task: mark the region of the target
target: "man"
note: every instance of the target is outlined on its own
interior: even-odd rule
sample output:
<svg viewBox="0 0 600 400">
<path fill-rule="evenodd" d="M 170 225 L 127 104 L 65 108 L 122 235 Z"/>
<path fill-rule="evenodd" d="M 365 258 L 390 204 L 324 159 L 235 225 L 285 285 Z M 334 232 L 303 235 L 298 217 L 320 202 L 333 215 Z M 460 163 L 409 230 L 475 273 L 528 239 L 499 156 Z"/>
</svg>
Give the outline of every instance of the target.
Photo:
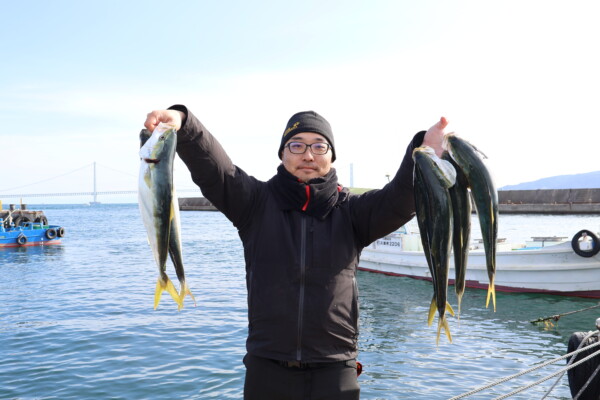
<svg viewBox="0 0 600 400">
<path fill-rule="evenodd" d="M 312 111 L 297 113 L 290 118 L 281 138 L 278 154 L 282 162 L 273 178 L 266 183 L 255 179 L 233 164 L 219 143 L 185 106 L 177 105 L 168 109 L 149 113 L 144 126 L 151 131 L 161 122 L 173 124 L 178 130 L 177 153 L 190 170 L 193 181 L 201 188 L 203 193 L 237 228 L 244 247 L 248 296 L 248 329 L 244 399 L 358 399 L 360 389 L 357 381 L 358 293 L 355 277 L 360 251 L 371 242 L 399 228 L 414 216 L 412 149 L 423 144 L 432 146 L 439 155 L 447 121 L 443 118 L 426 132 L 419 132 L 413 139 L 405 153 L 401 166 L 393 180 L 382 189 L 355 196 L 339 185 L 332 164 L 336 158 L 334 136 L 329 123 L 320 115 Z"/>
</svg>

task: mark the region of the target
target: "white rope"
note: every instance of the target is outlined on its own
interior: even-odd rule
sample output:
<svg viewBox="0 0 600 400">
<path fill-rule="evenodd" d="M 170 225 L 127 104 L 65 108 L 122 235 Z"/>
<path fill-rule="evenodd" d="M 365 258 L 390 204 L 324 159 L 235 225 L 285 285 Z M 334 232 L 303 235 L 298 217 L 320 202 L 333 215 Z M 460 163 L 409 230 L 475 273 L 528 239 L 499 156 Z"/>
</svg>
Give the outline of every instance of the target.
<svg viewBox="0 0 600 400">
<path fill-rule="evenodd" d="M 581 341 L 578 346 L 576 350 L 578 350 L 583 347 L 586 341 L 593 336 L 599 333 L 598 329 L 597 331 L 591 332 L 589 332 Z M 544 400 L 554 388 L 556 386 L 563 376 L 565 372 L 563 372 L 540 400 Z M 567 364 L 568 367 L 575 359 L 575 357 L 572 357 Z M 593 376 L 588 381 L 585 386 L 586 388 Z"/>
<path fill-rule="evenodd" d="M 484 390 L 508 381 L 549 365 L 566 358 L 592 348 L 596 347 L 600 345 L 600 341 L 584 348 L 579 349 L 567 354 L 553 360 L 548 361 L 524 371 L 518 373 L 501 379 L 481 387 L 451 398 L 450 400 L 456 400 L 464 398 L 472 395 Z M 580 361 L 578 363 L 572 366 L 579 365 Z M 597 331 L 593 333 L 599 333 Z M 550 377 L 557 375 L 555 374 Z"/>
<path fill-rule="evenodd" d="M 509 393 L 505 395 L 498 397 L 492 400 L 501 400 L 523 391 L 539 384 L 553 377 L 579 365 L 584 362 L 600 354 L 600 349 L 598 351 L 575 363 L 569 366 L 535 382 L 531 384 L 524 386 Z M 581 350 L 587 350 L 587 347 Z"/>
</svg>

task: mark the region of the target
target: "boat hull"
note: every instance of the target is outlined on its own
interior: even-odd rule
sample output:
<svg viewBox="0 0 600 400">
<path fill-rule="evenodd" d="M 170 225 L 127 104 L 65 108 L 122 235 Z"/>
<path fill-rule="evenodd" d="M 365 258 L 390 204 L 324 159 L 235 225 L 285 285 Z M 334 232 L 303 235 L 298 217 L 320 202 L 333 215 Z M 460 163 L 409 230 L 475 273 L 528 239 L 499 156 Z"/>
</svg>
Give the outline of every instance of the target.
<svg viewBox="0 0 600 400">
<path fill-rule="evenodd" d="M 501 251 L 497 252 L 495 284 L 496 291 L 528 293 L 541 293 L 594 298 L 600 298 L 600 254 L 590 257 L 581 257 L 573 251 L 569 242 L 538 249 Z M 401 239 L 393 240 L 388 239 L 376 242 L 363 250 L 359 265 L 360 270 L 427 280 L 431 280 L 431 275 L 422 251 L 402 251 Z M 488 289 L 488 280 L 484 250 L 470 251 L 467 267 L 466 287 Z M 453 284 L 455 272 L 453 263 L 451 259 L 449 275 L 449 284 Z"/>
<path fill-rule="evenodd" d="M 0 230 L 0 248 L 25 247 L 32 246 L 51 245 L 60 244 L 61 242 L 63 231 L 60 226 L 45 226 L 41 227 L 38 225 L 29 223 L 24 227 L 12 228 L 7 230 L 5 229 Z M 47 232 L 53 230 L 51 234 Z"/>
</svg>

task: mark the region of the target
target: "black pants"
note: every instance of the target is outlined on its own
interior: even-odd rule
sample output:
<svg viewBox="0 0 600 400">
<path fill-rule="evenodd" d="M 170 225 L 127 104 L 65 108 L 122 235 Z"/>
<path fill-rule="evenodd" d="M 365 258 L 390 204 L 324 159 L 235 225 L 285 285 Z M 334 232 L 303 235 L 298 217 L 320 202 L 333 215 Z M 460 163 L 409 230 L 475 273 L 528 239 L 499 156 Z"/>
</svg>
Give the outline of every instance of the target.
<svg viewBox="0 0 600 400">
<path fill-rule="evenodd" d="M 244 358 L 244 363 L 246 367 L 246 373 L 244 389 L 244 400 L 359 400 L 360 389 L 357 379 L 356 361 L 352 360 L 344 362 L 339 362 L 303 365 L 299 366 L 287 366 L 277 361 L 258 357 L 247 354 Z"/>
</svg>

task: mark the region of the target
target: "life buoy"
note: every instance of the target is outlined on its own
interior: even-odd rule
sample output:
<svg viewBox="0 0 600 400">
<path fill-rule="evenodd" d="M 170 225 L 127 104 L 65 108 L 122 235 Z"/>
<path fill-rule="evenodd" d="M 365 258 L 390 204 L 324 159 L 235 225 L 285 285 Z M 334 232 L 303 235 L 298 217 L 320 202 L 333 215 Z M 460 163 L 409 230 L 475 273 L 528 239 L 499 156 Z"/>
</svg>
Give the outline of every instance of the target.
<svg viewBox="0 0 600 400">
<path fill-rule="evenodd" d="M 65 229 L 63 227 L 59 227 L 57 230 L 57 236 L 59 237 L 63 237 L 65 234 Z"/>
<path fill-rule="evenodd" d="M 57 234 L 57 233 L 56 229 L 52 228 L 51 228 L 47 230 L 45 234 L 46 237 L 51 240 L 52 239 L 56 238 Z"/>
<path fill-rule="evenodd" d="M 592 257 L 596 255 L 600 250 L 600 239 L 592 232 L 588 230 L 581 230 L 572 237 L 571 244 L 572 248 L 574 252 L 580 256 L 585 257 Z M 579 243 L 579 240 L 583 235 L 585 232 L 589 238 L 590 237 L 592 241 L 592 246 L 591 250 L 581 250 Z"/>
<path fill-rule="evenodd" d="M 28 241 L 26 236 L 21 234 L 21 235 L 18 236 L 16 240 L 19 245 L 25 245 L 27 242 Z"/>
</svg>

